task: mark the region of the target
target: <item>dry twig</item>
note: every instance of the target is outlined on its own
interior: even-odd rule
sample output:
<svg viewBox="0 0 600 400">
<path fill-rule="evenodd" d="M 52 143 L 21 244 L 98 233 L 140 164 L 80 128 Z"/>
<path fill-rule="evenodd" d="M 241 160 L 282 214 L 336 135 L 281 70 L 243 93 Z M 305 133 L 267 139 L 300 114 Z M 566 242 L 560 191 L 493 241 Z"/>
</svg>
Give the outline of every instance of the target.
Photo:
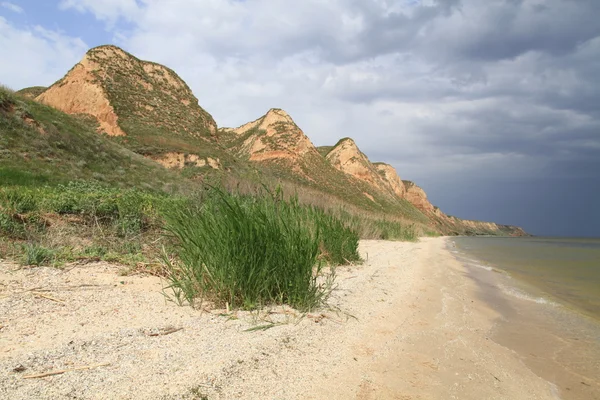
<svg viewBox="0 0 600 400">
<path fill-rule="evenodd" d="M 110 365 L 110 363 L 102 363 L 100 364 L 96 364 L 78 367 L 67 369 L 62 370 L 50 371 L 45 373 L 30 375 L 23 376 L 23 379 L 28 379 L 41 378 L 49 376 L 58 375 L 68 372 L 82 370 L 87 370 Z"/>
<path fill-rule="evenodd" d="M 39 297 L 45 298 L 49 300 L 63 304 L 65 304 L 65 301 L 58 299 L 42 293 L 38 292 L 32 292 L 33 295 Z"/>
</svg>

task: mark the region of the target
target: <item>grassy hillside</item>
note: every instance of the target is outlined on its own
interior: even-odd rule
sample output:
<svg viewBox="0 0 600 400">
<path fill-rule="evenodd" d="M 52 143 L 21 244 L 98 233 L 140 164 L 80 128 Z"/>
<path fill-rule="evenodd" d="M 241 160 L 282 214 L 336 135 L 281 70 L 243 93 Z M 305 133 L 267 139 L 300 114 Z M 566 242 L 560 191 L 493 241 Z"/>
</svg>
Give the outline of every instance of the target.
<svg viewBox="0 0 600 400">
<path fill-rule="evenodd" d="M 248 176 L 229 174 L 222 176 L 245 183 L 245 195 L 235 186 L 230 193 L 206 187 L 200 181 L 185 179 L 184 174 L 168 170 L 97 133 L 95 119 L 69 115 L 18 95 L 7 89 L 0 88 L 0 259 L 7 258 L 25 265 L 46 265 L 61 267 L 68 263 L 101 260 L 123 264 L 123 274 L 143 272 L 163 275 L 171 281 L 175 298 L 192 302 L 199 296 L 248 308 L 258 307 L 265 303 L 283 301 L 301 308 L 313 307 L 326 297 L 326 289 L 311 275 L 316 264 L 318 272 L 326 264 L 335 265 L 358 260 L 357 243 L 359 237 L 415 240 L 419 230 L 413 224 L 345 211 L 343 201 L 329 207 L 306 205 L 316 198 L 324 199 L 322 192 L 314 192 L 312 197 L 285 196 L 280 187 L 274 192 L 256 189 L 262 183 L 273 182 L 271 177 L 259 174 Z M 206 280 L 194 281 L 199 276 L 197 256 L 213 268 L 212 277 L 220 275 L 224 280 L 202 287 L 200 293 L 194 289 L 207 284 Z M 261 270 L 269 279 L 248 280 L 243 286 L 238 279 L 230 280 L 231 272 L 240 278 Z M 274 264 L 287 266 L 279 275 L 273 273 Z M 278 248 L 277 258 L 264 257 Z M 220 266 L 236 269 L 219 271 Z"/>
<path fill-rule="evenodd" d="M 24 97 L 32 99 L 38 96 L 42 93 L 47 89 L 47 87 L 41 86 L 35 86 L 31 87 L 27 87 L 17 91 L 16 93 L 23 97 Z"/>
<path fill-rule="evenodd" d="M 156 190 L 173 190 L 183 185 L 183 181 L 179 175 L 163 168 L 155 162 L 146 159 L 96 133 L 94 119 L 68 115 L 50 107 L 17 95 L 6 88 L 0 88 L 0 178 L 0 185 L 36 185 L 42 183 L 56 184 L 77 180 L 94 181 L 120 187 L 133 187 Z"/>
<path fill-rule="evenodd" d="M 301 193 L 299 201 L 329 209 L 345 208 L 357 215 L 365 213 L 372 219 L 414 224 L 417 230 L 451 233 L 475 233 L 510 229 L 475 223 L 461 224 L 405 196 L 395 170 L 378 168 L 362 153 L 351 139 L 343 138 L 334 146 L 316 147 L 283 109 L 272 109 L 263 117 L 235 129 L 219 129 L 211 115 L 201 107 L 189 87 L 174 71 L 160 64 L 141 60 L 114 45 L 92 48 L 64 77 L 48 88 L 36 87 L 22 89 L 18 94 L 3 89 L 0 95 L 0 124 L 3 134 L 0 138 L 0 184 L 9 185 L 59 184 L 74 181 L 96 182 L 109 187 L 128 187 L 157 192 L 182 193 L 197 190 L 202 182 L 235 182 L 253 190 L 265 184 L 272 188 L 282 184 L 292 193 Z M 324 199 L 336 206 L 324 204 Z"/>
</svg>

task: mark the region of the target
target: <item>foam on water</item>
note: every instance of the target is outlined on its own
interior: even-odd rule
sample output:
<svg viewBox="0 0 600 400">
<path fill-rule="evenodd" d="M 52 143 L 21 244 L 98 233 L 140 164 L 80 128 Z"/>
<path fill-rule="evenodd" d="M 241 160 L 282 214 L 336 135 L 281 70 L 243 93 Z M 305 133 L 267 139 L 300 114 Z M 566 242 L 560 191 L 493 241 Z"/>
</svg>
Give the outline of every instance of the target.
<svg viewBox="0 0 600 400">
<path fill-rule="evenodd" d="M 471 263 L 470 265 L 475 267 L 484 269 L 488 271 L 494 271 L 494 268 L 490 266 L 486 265 L 484 265 L 476 263 Z"/>
<path fill-rule="evenodd" d="M 504 293 L 513 297 L 518 298 L 522 300 L 530 301 L 534 302 L 538 304 L 542 304 L 554 306 L 556 303 L 543 297 L 533 296 L 515 287 L 510 286 L 502 284 L 500 284 L 499 287 L 502 291 Z"/>
</svg>

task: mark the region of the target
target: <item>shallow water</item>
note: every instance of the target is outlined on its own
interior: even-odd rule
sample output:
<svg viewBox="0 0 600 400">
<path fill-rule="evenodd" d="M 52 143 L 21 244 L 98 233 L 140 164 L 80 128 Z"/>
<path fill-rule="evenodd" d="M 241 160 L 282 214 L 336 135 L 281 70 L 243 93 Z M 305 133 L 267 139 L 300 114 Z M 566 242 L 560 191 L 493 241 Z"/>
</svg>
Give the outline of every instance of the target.
<svg viewBox="0 0 600 400">
<path fill-rule="evenodd" d="M 494 267 L 507 272 L 513 277 L 526 282 L 545 293 L 549 301 L 554 300 L 600 320 L 600 239 L 558 238 L 508 238 L 467 237 L 454 239 L 457 249 L 469 254 L 483 262 L 485 267 Z"/>
<path fill-rule="evenodd" d="M 480 297 L 501 314 L 491 334 L 494 341 L 517 352 L 522 359 L 536 374 L 555 384 L 561 398 L 572 400 L 600 399 L 600 240 L 594 239 L 534 238 L 455 238 L 450 243 L 450 250 L 467 268 L 470 277 L 476 281 L 480 290 Z"/>
</svg>

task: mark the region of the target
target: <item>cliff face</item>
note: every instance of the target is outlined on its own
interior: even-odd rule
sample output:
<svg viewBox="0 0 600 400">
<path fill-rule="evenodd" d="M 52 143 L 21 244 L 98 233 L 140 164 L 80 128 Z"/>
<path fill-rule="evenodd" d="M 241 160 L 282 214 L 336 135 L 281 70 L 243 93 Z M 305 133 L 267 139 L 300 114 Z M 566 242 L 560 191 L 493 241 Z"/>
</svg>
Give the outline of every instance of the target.
<svg viewBox="0 0 600 400">
<path fill-rule="evenodd" d="M 263 117 L 236 128 L 226 128 L 222 130 L 222 137 L 238 155 L 257 162 L 277 159 L 295 161 L 309 154 L 318 155 L 316 148 L 309 139 L 284 110 L 278 109 L 271 109 Z"/>
<path fill-rule="evenodd" d="M 390 165 L 381 162 L 373 164 L 376 169 L 383 178 L 387 183 L 395 195 L 400 198 L 406 198 L 406 188 L 403 182 L 398 175 L 396 169 Z"/>
<path fill-rule="evenodd" d="M 99 121 L 99 131 L 112 136 L 121 136 L 146 132 L 150 128 L 181 135 L 202 136 L 214 134 L 216 130 L 216 124 L 212 117 L 198 105 L 198 101 L 184 81 L 168 68 L 159 64 L 140 60 L 116 46 L 101 46 L 88 51 L 81 61 L 72 68 L 64 77 L 38 96 L 36 100 L 71 114 L 88 114 L 93 116 Z"/>
<path fill-rule="evenodd" d="M 490 222 L 467 220 L 449 216 L 437 207 L 433 206 L 428 199 L 424 190 L 411 181 L 403 181 L 406 191 L 405 195 L 407 200 L 429 217 L 432 226 L 444 234 L 475 235 L 497 235 L 526 236 L 527 234 L 520 228 L 512 226 L 502 225 Z"/>
<path fill-rule="evenodd" d="M 419 209 L 428 213 L 434 211 L 434 206 L 430 203 L 424 190 L 411 181 L 403 181 L 406 191 L 406 199 L 409 201 Z"/>
<path fill-rule="evenodd" d="M 334 167 L 340 171 L 366 183 L 383 193 L 394 193 L 390 182 L 380 174 L 378 170 L 360 150 L 352 139 L 348 138 L 344 138 L 337 143 L 325 157 Z"/>
<path fill-rule="evenodd" d="M 99 131 L 112 136 L 124 136 L 125 134 L 117 122 L 118 118 L 110 102 L 106 93 L 100 84 L 95 79 L 93 72 L 98 69 L 98 64 L 92 61 L 87 54 L 64 78 L 37 97 L 38 101 L 51 106 L 69 114 L 88 114 L 93 116 L 99 121 Z"/>
</svg>

